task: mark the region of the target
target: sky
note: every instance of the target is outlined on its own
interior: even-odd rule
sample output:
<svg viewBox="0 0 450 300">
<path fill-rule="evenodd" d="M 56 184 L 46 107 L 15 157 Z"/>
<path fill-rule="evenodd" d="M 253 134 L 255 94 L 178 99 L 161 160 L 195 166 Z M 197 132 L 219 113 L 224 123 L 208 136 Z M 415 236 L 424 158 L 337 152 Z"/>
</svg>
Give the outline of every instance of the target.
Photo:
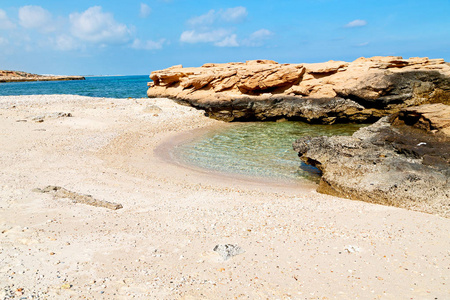
<svg viewBox="0 0 450 300">
<path fill-rule="evenodd" d="M 450 0 L 276 0 L 241 1 L 189 0 L 88 0 L 63 1 L 59 0 L 22 1 L 0 0 L 0 69 L 17 70 L 41 74 L 82 75 L 147 75 L 151 72 L 179 64 L 190 67 L 200 66 L 205 63 L 219 63 L 263 59 L 275 60 L 281 63 L 309 63 L 336 60 L 352 61 L 360 57 L 369 57 L 379 55 L 440 58 L 450 61 Z"/>
</svg>

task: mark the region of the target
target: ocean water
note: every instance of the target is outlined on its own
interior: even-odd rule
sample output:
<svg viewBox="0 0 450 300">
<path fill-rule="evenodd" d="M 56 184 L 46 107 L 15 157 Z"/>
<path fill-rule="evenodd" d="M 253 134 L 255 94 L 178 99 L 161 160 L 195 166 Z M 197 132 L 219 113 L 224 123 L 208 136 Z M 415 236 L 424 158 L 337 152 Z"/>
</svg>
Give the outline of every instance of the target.
<svg viewBox="0 0 450 300">
<path fill-rule="evenodd" d="M 86 77 L 86 80 L 66 81 L 41 81 L 31 82 L 9 83 L 0 83 L 0 96 L 14 95 L 59 94 L 67 94 L 87 96 L 113 98 L 146 98 L 147 83 L 151 81 L 148 75 L 136 75 L 134 76 L 108 76 Z"/>
<path fill-rule="evenodd" d="M 276 179 L 282 181 L 301 181 L 306 179 L 311 181 L 318 182 L 321 174 L 317 168 L 304 164 L 292 148 L 292 143 L 297 139 L 304 136 L 314 136 L 351 135 L 360 128 L 368 125 L 354 124 L 314 125 L 301 122 L 252 122 L 250 123 L 238 123 L 208 132 L 187 143 L 177 146 L 174 150 L 174 155 L 184 163 L 229 174 L 229 173 L 255 177 Z"/>
</svg>

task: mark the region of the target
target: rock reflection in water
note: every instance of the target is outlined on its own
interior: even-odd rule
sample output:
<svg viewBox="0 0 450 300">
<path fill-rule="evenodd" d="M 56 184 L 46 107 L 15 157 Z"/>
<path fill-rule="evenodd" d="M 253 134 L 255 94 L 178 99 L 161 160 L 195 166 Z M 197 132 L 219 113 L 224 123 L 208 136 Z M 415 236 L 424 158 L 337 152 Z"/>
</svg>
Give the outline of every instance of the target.
<svg viewBox="0 0 450 300">
<path fill-rule="evenodd" d="M 300 122 L 256 122 L 254 123 L 238 123 L 219 129 L 214 130 L 198 137 L 194 140 L 178 146 L 175 150 L 175 155 L 184 162 L 200 167 L 227 173 L 232 173 L 249 176 L 270 178 L 282 180 L 302 180 L 306 179 L 318 182 L 320 175 L 319 170 L 300 161 L 296 153 L 292 148 L 292 143 L 297 139 L 303 136 L 338 135 L 350 135 L 364 125 L 359 124 L 313 125 Z"/>
</svg>

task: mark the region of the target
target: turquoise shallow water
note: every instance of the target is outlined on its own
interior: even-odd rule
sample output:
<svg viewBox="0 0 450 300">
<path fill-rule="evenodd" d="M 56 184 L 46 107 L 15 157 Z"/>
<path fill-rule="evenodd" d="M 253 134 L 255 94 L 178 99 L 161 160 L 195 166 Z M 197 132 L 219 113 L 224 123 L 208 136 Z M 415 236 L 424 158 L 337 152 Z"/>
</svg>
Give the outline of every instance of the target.
<svg viewBox="0 0 450 300">
<path fill-rule="evenodd" d="M 86 77 L 86 80 L 66 81 L 46 81 L 11 83 L 0 83 L 0 96 L 15 95 L 31 95 L 54 94 L 67 94 L 87 96 L 97 97 L 118 98 L 146 98 L 147 84 L 150 80 L 148 75 L 137 75 L 135 76 L 113 76 L 91 77 Z"/>
<path fill-rule="evenodd" d="M 286 181 L 301 180 L 307 179 L 317 182 L 321 176 L 318 170 L 301 162 L 296 152 L 292 150 L 292 143 L 297 139 L 303 136 L 338 135 L 349 135 L 365 125 L 356 124 L 330 125 L 312 125 L 301 122 L 253 122 L 251 123 L 239 123 L 209 132 L 198 137 L 194 140 L 178 146 L 174 151 L 175 156 L 185 163 L 204 168 L 221 172 L 238 174 L 247 176 L 267 178 L 274 178 Z"/>
</svg>

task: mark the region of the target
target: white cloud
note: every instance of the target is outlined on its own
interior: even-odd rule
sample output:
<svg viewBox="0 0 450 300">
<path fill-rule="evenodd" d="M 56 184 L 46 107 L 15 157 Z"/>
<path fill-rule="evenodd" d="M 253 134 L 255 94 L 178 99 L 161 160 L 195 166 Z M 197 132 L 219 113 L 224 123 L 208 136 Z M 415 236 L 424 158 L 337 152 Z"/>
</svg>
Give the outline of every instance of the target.
<svg viewBox="0 0 450 300">
<path fill-rule="evenodd" d="M 270 31 L 266 29 L 261 29 L 259 30 L 254 32 L 250 35 L 250 39 L 257 40 L 265 39 L 273 35 L 274 34 Z"/>
<path fill-rule="evenodd" d="M 268 39 L 274 35 L 273 32 L 270 31 L 266 29 L 261 29 L 252 33 L 248 38 L 243 41 L 243 45 L 251 47 L 255 47 L 262 46 L 264 42 L 264 41 Z"/>
<path fill-rule="evenodd" d="M 237 41 L 236 42 L 237 35 L 235 34 L 233 34 L 224 38 L 222 41 L 214 43 L 215 46 L 222 47 L 238 47 L 239 45 Z"/>
<path fill-rule="evenodd" d="M 7 39 L 0 36 L 0 46 L 5 46 L 9 44 L 9 41 Z"/>
<path fill-rule="evenodd" d="M 163 46 L 166 42 L 166 40 L 165 39 L 161 39 L 157 41 L 148 40 L 146 41 L 142 41 L 139 39 L 135 39 L 132 44 L 131 47 L 132 48 L 140 50 L 158 50 L 163 48 Z"/>
<path fill-rule="evenodd" d="M 0 46 L 10 44 L 14 39 L 14 45 L 22 48 L 28 51 L 33 51 L 37 48 L 57 50 L 60 51 L 84 50 L 91 46 L 107 47 L 109 45 L 126 45 L 131 48 L 146 50 L 153 50 L 162 49 L 164 45 L 168 44 L 167 39 L 151 40 L 141 40 L 135 38 L 135 28 L 117 21 L 112 13 L 104 11 L 101 6 L 93 6 L 84 11 L 78 12 L 74 12 L 65 17 L 61 16 L 53 17 L 50 12 L 39 6 L 24 6 L 19 9 L 19 15 L 20 25 L 26 29 L 35 29 L 43 33 L 49 34 L 45 38 L 36 34 L 29 30 L 24 31 L 17 37 L 9 41 L 0 36 Z M 14 26 L 4 11 L 0 9 L 0 29 L 9 28 Z M 144 3 L 141 3 L 140 12 L 142 17 L 148 16 L 151 11 L 150 7 Z M 50 35 L 50 28 L 53 32 Z"/>
<path fill-rule="evenodd" d="M 81 13 L 72 13 L 69 17 L 71 24 L 71 31 L 73 35 L 81 40 L 96 43 L 125 43 L 130 40 L 132 33 L 132 29 L 125 25 L 117 22 L 111 13 L 103 12 L 101 6 L 94 6 Z"/>
<path fill-rule="evenodd" d="M 229 31 L 224 29 L 218 29 L 216 30 L 198 32 L 195 30 L 188 31 L 184 31 L 181 35 L 180 40 L 181 42 L 190 43 L 199 43 L 218 42 L 224 39 L 231 34 L 230 33 Z"/>
<path fill-rule="evenodd" d="M 21 26 L 28 29 L 37 29 L 44 32 L 48 32 L 55 31 L 56 29 L 52 21 L 52 16 L 50 12 L 40 6 L 28 5 L 29 6 L 24 6 L 19 9 L 19 21 Z"/>
<path fill-rule="evenodd" d="M 363 43 L 358 44 L 355 46 L 360 47 L 364 47 L 369 45 L 369 42 L 365 42 Z"/>
<path fill-rule="evenodd" d="M 202 15 L 194 17 L 188 20 L 188 24 L 192 26 L 201 26 L 210 25 L 218 21 L 221 21 L 231 23 L 236 23 L 244 21 L 248 14 L 246 7 L 239 6 L 234 8 L 229 8 L 225 10 L 222 9 L 218 11 L 216 11 L 213 9 Z"/>
<path fill-rule="evenodd" d="M 218 47 L 237 47 L 240 45 L 237 41 L 237 35 L 230 32 L 230 30 L 222 29 L 218 29 L 214 30 L 198 32 L 197 30 L 185 31 L 181 34 L 180 40 L 181 42 L 194 44 L 195 43 L 212 43 Z"/>
<path fill-rule="evenodd" d="M 205 25 L 213 24 L 217 17 L 215 10 L 210 10 L 209 12 L 205 14 L 200 16 L 194 17 L 188 20 L 188 24 L 192 25 L 190 26 Z"/>
<path fill-rule="evenodd" d="M 358 19 L 353 21 L 352 21 L 346 24 L 344 27 L 348 28 L 361 27 L 365 26 L 367 25 L 367 21 Z"/>
<path fill-rule="evenodd" d="M 0 10 L 0 29 L 10 29 L 15 28 L 15 24 L 9 19 L 5 11 L 1 9 Z"/>
<path fill-rule="evenodd" d="M 221 9 L 217 11 L 213 9 L 202 15 L 191 18 L 186 22 L 194 29 L 181 32 L 180 41 L 184 43 L 211 43 L 215 46 L 220 47 L 238 47 L 237 35 L 233 33 L 236 29 L 232 28 L 226 28 L 228 23 L 236 23 L 244 21 L 248 14 L 247 9 L 242 6 L 231 8 Z M 219 24 L 223 28 L 217 28 Z"/>
<path fill-rule="evenodd" d="M 54 41 L 55 47 L 57 50 L 66 51 L 74 50 L 80 48 L 80 44 L 71 36 L 67 35 L 59 35 Z"/>
<path fill-rule="evenodd" d="M 220 13 L 221 18 L 225 21 L 228 22 L 232 22 L 236 23 L 237 22 L 241 22 L 247 17 L 248 13 L 246 8 L 241 6 L 233 8 L 230 8 Z"/>
<path fill-rule="evenodd" d="M 140 18 L 146 18 L 150 15 L 151 11 L 151 9 L 147 4 L 143 3 L 141 3 L 140 6 L 140 15 L 139 13 Z"/>
</svg>

